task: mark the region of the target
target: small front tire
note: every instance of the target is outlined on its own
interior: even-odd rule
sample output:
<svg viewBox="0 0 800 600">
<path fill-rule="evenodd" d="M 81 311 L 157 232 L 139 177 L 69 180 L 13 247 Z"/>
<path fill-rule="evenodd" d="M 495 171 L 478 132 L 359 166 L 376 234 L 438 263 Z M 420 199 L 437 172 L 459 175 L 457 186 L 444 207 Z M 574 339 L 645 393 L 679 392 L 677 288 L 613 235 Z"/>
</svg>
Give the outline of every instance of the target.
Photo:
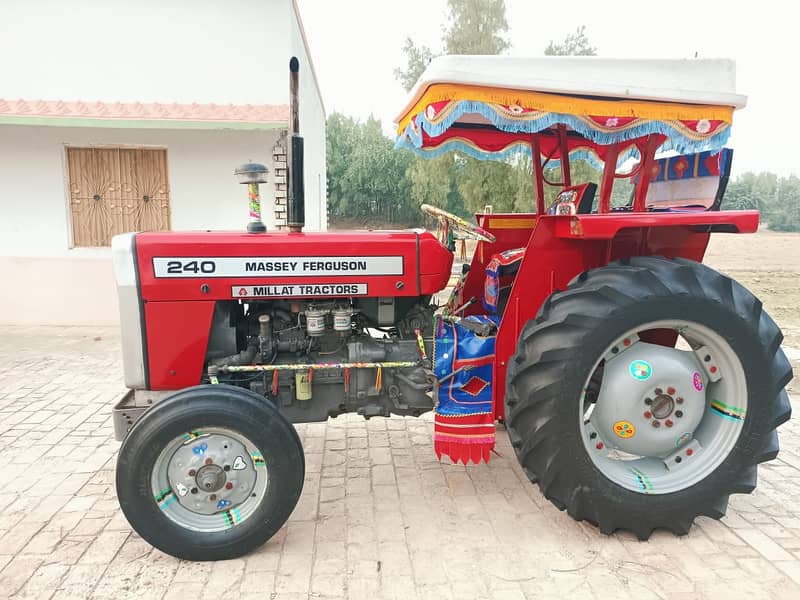
<svg viewBox="0 0 800 600">
<path fill-rule="evenodd" d="M 304 454 L 297 432 L 268 400 L 250 391 L 227 385 L 201 385 L 180 391 L 155 405 L 140 418 L 122 443 L 117 462 L 116 483 L 120 505 L 128 521 L 141 537 L 163 552 L 186 560 L 223 560 L 244 555 L 266 542 L 287 520 L 299 499 L 304 479 Z"/>
</svg>

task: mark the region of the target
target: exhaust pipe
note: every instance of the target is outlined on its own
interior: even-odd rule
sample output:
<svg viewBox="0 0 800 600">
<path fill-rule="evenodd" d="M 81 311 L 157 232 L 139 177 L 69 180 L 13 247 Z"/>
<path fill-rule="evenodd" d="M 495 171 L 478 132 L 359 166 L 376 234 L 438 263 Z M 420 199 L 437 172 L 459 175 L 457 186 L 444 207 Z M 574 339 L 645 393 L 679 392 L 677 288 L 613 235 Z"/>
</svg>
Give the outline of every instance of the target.
<svg viewBox="0 0 800 600">
<path fill-rule="evenodd" d="M 290 123 L 289 132 L 290 136 L 289 151 L 289 167 L 287 213 L 287 224 L 290 232 L 299 232 L 303 230 L 305 220 L 304 209 L 305 200 L 304 195 L 304 171 L 303 140 L 300 134 L 299 113 L 299 61 L 296 57 L 292 57 L 289 62 L 290 74 Z"/>
</svg>

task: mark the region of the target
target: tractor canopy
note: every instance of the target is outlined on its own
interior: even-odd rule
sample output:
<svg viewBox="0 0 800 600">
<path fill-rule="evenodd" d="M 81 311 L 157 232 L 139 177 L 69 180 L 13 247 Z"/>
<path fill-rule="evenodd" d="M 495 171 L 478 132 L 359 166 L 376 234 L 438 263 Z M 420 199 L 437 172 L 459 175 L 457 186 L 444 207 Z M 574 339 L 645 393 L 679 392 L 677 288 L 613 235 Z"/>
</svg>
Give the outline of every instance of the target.
<svg viewBox="0 0 800 600">
<path fill-rule="evenodd" d="M 542 168 L 567 167 L 561 186 L 570 187 L 569 161 L 585 160 L 599 170 L 612 171 L 607 177 L 612 185 L 615 177 L 633 177 L 639 173 L 617 174 L 617 169 L 632 158 L 650 168 L 661 168 L 654 156 L 668 152 L 689 157 L 704 153 L 710 172 L 722 171 L 729 156 L 719 155 L 730 135 L 734 110 L 746 105 L 746 97 L 735 93 L 735 62 L 727 59 L 700 59 L 666 60 L 571 57 L 520 58 L 499 56 L 447 56 L 433 60 L 421 77 L 402 112 L 397 116 L 397 147 L 409 148 L 424 157 L 434 157 L 453 150 L 478 159 L 503 160 L 520 153 L 539 159 L 532 161 L 537 181 L 542 179 Z M 543 212 L 541 182 L 537 182 L 537 212 Z M 601 192 L 600 213 L 610 209 Z M 634 210 L 644 210 L 645 189 L 640 203 Z M 611 192 L 609 184 L 605 191 L 606 201 Z"/>
</svg>

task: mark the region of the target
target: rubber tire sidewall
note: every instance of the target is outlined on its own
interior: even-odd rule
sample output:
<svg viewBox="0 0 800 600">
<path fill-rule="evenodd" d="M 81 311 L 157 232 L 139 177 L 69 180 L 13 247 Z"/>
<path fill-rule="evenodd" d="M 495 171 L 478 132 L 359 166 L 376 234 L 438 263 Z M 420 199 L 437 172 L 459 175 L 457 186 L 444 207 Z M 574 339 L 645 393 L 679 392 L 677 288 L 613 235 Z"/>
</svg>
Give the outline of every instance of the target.
<svg viewBox="0 0 800 600">
<path fill-rule="evenodd" d="M 117 493 L 122 510 L 134 530 L 153 546 L 171 555 L 188 560 L 217 560 L 233 558 L 246 554 L 264 543 L 276 533 L 289 517 L 299 498 L 303 487 L 305 463 L 302 445 L 295 429 L 268 400 L 250 391 L 227 385 L 203 385 L 183 390 L 155 405 L 139 419 L 122 443 L 117 462 L 116 479 Z M 165 446 L 184 433 L 210 427 L 226 428 L 240 433 L 256 446 L 264 458 L 268 480 L 266 492 L 255 512 L 242 522 L 224 531 L 204 533 L 183 528 L 164 514 L 155 501 L 151 481 L 154 463 Z"/>
</svg>

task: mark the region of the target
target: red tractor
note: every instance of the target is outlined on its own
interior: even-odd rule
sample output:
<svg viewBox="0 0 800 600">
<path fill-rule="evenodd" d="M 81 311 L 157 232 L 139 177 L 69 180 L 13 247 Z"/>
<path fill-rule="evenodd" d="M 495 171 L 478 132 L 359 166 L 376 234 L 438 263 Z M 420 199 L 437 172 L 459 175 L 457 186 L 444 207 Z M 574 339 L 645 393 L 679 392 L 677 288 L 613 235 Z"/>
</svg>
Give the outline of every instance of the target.
<svg viewBox="0 0 800 600">
<path fill-rule="evenodd" d="M 777 427 L 791 416 L 785 387 L 793 373 L 781 349 L 782 333 L 754 296 L 735 281 L 701 264 L 711 232 L 748 233 L 758 229 L 757 211 L 720 211 L 732 155 L 725 147 L 734 111 L 746 101 L 735 93 L 733 63 L 722 60 L 662 61 L 448 56 L 432 62 L 398 119 L 398 144 L 430 157 L 452 150 L 477 158 L 530 160 L 535 197 L 527 214 L 478 214 L 474 225 L 430 205 L 421 208 L 440 220 L 439 230 L 303 233 L 302 146 L 296 109 L 297 63 L 292 61 L 289 232 L 264 232 L 256 189 L 265 169 L 247 164 L 238 173 L 250 187 L 252 220 L 247 232 L 147 233 L 118 235 L 112 243 L 121 310 L 125 382 L 131 390 L 114 411 L 120 448 L 116 488 L 124 514 L 141 537 L 167 553 L 187 559 L 223 559 L 241 555 L 264 543 L 285 523 L 301 494 L 305 456 L 292 422 L 322 421 L 349 411 L 366 416 L 417 415 L 434 409 L 434 451 L 463 463 L 489 461 L 498 421 L 504 422 L 522 468 L 555 506 L 607 533 L 626 528 L 644 540 L 658 527 L 685 535 L 696 516 L 723 517 L 729 495 L 755 489 L 757 465 L 778 454 Z M 457 238 L 477 239 L 477 247 L 443 310 L 433 299 L 449 282 Z M 577 169 L 580 160 L 599 171 Z"/>
</svg>

